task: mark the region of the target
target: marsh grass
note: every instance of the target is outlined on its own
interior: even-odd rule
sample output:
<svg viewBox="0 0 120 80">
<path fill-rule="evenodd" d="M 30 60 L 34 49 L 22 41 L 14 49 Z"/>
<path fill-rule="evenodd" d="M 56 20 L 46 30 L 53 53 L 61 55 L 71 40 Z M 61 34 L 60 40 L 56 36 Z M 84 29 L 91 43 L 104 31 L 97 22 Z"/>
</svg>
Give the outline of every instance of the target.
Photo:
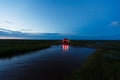
<svg viewBox="0 0 120 80">
<path fill-rule="evenodd" d="M 69 79 L 74 80 L 120 80 L 120 41 L 101 41 L 83 40 L 73 40 L 69 42 L 71 46 L 81 47 L 79 46 L 88 47 L 92 47 L 97 49 L 95 53 L 93 53 L 85 63 L 78 70 L 74 71 L 73 72 L 73 73 Z M 29 52 L 43 49 L 48 48 L 53 45 L 59 45 L 61 42 L 61 40 L 0 40 L 0 58 L 9 57 L 17 55 L 21 55 L 27 53 L 25 52 Z"/>
<path fill-rule="evenodd" d="M 53 45 L 56 45 L 60 43 L 59 41 L 53 40 L 0 40 L 0 58 L 5 57 L 9 57 L 20 54 L 25 54 L 23 53 L 34 51 L 43 49 L 48 48 Z"/>
<path fill-rule="evenodd" d="M 97 51 L 92 55 L 90 57 L 87 61 L 82 67 L 82 68 L 79 69 L 75 71 L 73 71 L 73 76 L 72 74 L 71 80 L 120 80 L 120 42 L 113 41 L 109 42 L 111 41 L 107 41 L 103 43 L 105 44 L 99 47 L 95 47 L 97 48 Z"/>
</svg>

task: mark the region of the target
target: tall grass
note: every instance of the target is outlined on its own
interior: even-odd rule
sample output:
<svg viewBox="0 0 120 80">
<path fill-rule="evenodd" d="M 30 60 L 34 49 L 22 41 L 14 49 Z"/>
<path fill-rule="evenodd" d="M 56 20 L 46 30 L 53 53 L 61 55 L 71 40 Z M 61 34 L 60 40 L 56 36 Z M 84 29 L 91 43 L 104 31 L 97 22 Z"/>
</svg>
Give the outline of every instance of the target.
<svg viewBox="0 0 120 80">
<path fill-rule="evenodd" d="M 7 57 L 20 54 L 27 52 L 38 50 L 50 47 L 50 46 L 55 45 L 60 43 L 60 41 L 52 40 L 0 40 L 0 58 L 3 57 Z"/>
<path fill-rule="evenodd" d="M 98 50 L 92 55 L 90 57 L 87 61 L 82 67 L 83 68 L 78 69 L 77 71 L 73 71 L 73 76 L 72 74 L 71 80 L 120 80 L 120 41 L 116 42 L 117 41 L 108 41 L 107 43 L 107 41 L 103 43 L 105 44 L 100 47 L 96 49 Z"/>
</svg>

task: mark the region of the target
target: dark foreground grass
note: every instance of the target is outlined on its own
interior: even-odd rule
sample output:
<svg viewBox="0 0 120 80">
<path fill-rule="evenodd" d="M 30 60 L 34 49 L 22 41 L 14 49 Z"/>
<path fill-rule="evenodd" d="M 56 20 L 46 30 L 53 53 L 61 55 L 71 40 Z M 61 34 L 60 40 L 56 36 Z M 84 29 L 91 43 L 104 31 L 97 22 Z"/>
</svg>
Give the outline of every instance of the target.
<svg viewBox="0 0 120 80">
<path fill-rule="evenodd" d="M 82 68 L 79 69 L 75 71 L 73 71 L 73 76 L 72 74 L 71 80 L 120 80 L 120 41 L 106 41 L 103 43 L 105 44 L 99 47 L 97 47 L 97 51 L 92 55 L 90 57 L 87 61 L 82 67 Z M 97 44 L 96 46 L 98 46 Z"/>
<path fill-rule="evenodd" d="M 20 54 L 24 54 L 24 53 L 38 50 L 48 48 L 53 45 L 59 44 L 60 42 L 61 41 L 53 40 L 0 40 L 0 58 L 7 57 L 9 57 Z"/>
</svg>

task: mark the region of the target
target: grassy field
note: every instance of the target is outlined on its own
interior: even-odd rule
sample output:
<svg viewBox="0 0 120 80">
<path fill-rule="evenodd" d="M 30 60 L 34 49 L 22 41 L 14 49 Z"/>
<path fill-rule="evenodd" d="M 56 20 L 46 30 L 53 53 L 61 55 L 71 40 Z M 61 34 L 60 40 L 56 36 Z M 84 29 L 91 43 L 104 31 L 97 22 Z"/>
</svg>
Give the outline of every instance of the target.
<svg viewBox="0 0 120 80">
<path fill-rule="evenodd" d="M 14 54 L 19 54 L 27 52 L 34 51 L 42 49 L 47 48 L 53 45 L 61 44 L 61 40 L 0 40 L 0 57 L 13 55 Z M 101 48 L 105 50 L 107 49 L 110 50 L 108 49 L 113 50 L 120 50 L 120 41 L 108 41 L 92 40 L 71 40 L 70 43 L 71 46 L 78 47 L 82 46 L 85 47 L 93 47 L 98 49 L 102 49 Z"/>
<path fill-rule="evenodd" d="M 120 41 L 111 41 L 89 40 L 71 40 L 70 43 L 71 46 L 78 47 L 82 46 L 85 47 L 96 48 L 96 52 L 90 56 L 88 60 L 85 62 L 81 68 L 73 72 L 71 79 L 72 80 L 120 80 Z M 38 50 L 48 48 L 53 45 L 57 45 L 61 44 L 61 40 L 0 40 L 0 58 L 9 57 L 21 54 L 25 54 L 24 53 Z"/>
<path fill-rule="evenodd" d="M 34 51 L 43 49 L 48 48 L 53 45 L 57 45 L 61 44 L 61 41 L 63 40 L 0 40 L 0 58 L 9 57 L 21 54 L 25 54 L 23 53 Z M 70 45 L 75 46 L 79 46 L 77 45 L 81 46 L 82 46 L 82 45 L 86 47 L 87 44 L 90 44 L 91 46 L 91 43 L 96 43 L 94 41 L 90 42 L 92 41 L 86 41 L 72 40 L 71 42 L 70 40 Z"/>
<path fill-rule="evenodd" d="M 0 58 L 5 57 L 10 57 L 15 55 L 22 54 L 28 52 L 34 51 L 46 48 L 48 48 L 53 45 L 59 44 L 60 43 L 59 39 L 58 41 L 54 40 L 0 40 Z"/>
<path fill-rule="evenodd" d="M 75 71 L 73 71 L 73 76 L 72 74 L 71 80 L 120 80 L 120 41 L 103 41 L 99 43 L 98 42 L 96 46 L 94 42 L 89 44 L 89 45 L 85 43 L 87 46 L 96 47 L 97 51 L 92 55 L 90 57 L 82 67 L 82 68 L 79 69 Z M 98 45 L 99 44 L 101 45 Z"/>
</svg>

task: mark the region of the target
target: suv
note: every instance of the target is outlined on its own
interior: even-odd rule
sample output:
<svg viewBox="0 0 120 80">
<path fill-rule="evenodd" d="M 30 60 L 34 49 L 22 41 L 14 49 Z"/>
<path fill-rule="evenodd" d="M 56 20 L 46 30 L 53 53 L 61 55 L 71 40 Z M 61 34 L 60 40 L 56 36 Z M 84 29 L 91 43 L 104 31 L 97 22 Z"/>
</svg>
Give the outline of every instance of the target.
<svg viewBox="0 0 120 80">
<path fill-rule="evenodd" d="M 62 44 L 69 44 L 69 40 L 66 38 L 64 38 L 62 42 Z"/>
</svg>

